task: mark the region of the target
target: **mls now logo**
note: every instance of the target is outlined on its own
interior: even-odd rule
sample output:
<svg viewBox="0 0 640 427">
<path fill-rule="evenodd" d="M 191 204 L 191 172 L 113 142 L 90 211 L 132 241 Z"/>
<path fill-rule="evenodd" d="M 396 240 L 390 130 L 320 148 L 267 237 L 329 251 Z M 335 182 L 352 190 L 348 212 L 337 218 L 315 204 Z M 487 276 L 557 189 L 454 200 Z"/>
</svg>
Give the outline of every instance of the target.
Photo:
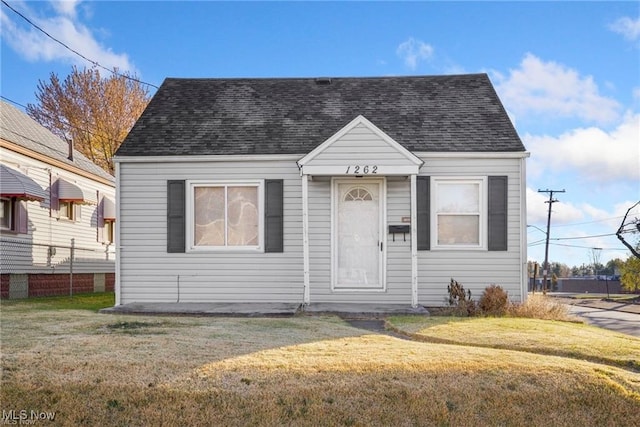
<svg viewBox="0 0 640 427">
<path fill-rule="evenodd" d="M 38 421 L 55 421 L 56 412 L 49 412 L 30 410 L 31 411 L 23 410 L 17 410 L 14 409 L 10 410 L 2 410 L 2 425 L 29 425 L 34 424 Z"/>
</svg>

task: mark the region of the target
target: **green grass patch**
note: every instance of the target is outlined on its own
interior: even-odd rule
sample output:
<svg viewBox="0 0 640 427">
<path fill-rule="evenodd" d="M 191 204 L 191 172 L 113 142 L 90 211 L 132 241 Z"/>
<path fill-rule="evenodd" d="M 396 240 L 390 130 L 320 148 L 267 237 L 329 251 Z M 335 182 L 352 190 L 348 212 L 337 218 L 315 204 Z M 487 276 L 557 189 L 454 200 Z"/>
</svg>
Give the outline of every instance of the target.
<svg viewBox="0 0 640 427">
<path fill-rule="evenodd" d="M 468 318 L 444 316 L 425 317 L 421 316 L 394 316 L 386 320 L 390 328 L 403 332 L 419 340 L 431 342 L 466 345 L 522 351 L 540 354 L 554 355 L 594 361 L 633 370 L 640 372 L 640 338 L 614 332 L 584 324 L 551 320 L 505 317 L 478 317 Z"/>
<path fill-rule="evenodd" d="M 115 303 L 115 294 L 111 292 L 97 293 L 79 294 L 71 296 L 38 297 L 26 299 L 12 300 L 2 300 L 2 307 L 10 307 L 23 310 L 88 310 L 96 312 L 103 308 L 112 307 Z"/>
</svg>

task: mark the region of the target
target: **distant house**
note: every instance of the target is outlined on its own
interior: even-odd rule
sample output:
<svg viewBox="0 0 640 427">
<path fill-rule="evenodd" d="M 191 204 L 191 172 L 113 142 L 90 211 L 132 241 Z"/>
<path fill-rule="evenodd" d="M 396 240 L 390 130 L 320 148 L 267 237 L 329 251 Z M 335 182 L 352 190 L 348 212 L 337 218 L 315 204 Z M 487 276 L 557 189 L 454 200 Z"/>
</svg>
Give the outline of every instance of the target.
<svg viewBox="0 0 640 427">
<path fill-rule="evenodd" d="M 113 289 L 115 264 L 114 226 L 115 222 L 115 179 L 76 150 L 25 114 L 4 101 L 0 105 L 0 248 L 1 298 L 14 298 L 98 291 Z"/>
<path fill-rule="evenodd" d="M 166 79 L 115 155 L 118 192 L 118 254 L 116 304 L 148 302 L 282 302 L 308 305 L 327 303 L 392 304 L 411 306 L 444 304 L 449 280 L 454 277 L 477 296 L 489 284 L 501 284 L 517 302 L 526 298 L 525 161 L 528 155 L 486 74 L 425 77 L 245 79 Z"/>
</svg>

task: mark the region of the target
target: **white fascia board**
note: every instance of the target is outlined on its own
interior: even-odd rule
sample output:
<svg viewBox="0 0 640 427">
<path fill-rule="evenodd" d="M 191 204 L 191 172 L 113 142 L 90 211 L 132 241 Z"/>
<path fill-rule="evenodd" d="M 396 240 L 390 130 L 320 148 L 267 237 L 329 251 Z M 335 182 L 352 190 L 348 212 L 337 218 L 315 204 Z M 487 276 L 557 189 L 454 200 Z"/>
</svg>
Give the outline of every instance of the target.
<svg viewBox="0 0 640 427">
<path fill-rule="evenodd" d="M 415 152 L 414 154 L 422 159 L 437 158 L 458 158 L 499 159 L 506 159 L 504 158 L 517 159 L 526 158 L 530 157 L 530 152 L 525 151 L 523 152 Z"/>
<path fill-rule="evenodd" d="M 358 115 L 358 116 L 332 136 L 299 160 L 297 165 L 303 166 L 312 160 L 330 146 L 337 141 L 354 128 L 361 124 L 365 126 L 411 162 L 422 167 L 423 161 L 389 136 L 362 115 Z"/>
<path fill-rule="evenodd" d="M 342 165 L 309 165 L 301 167 L 301 175 L 324 176 L 364 176 L 371 177 L 394 176 L 399 176 L 418 175 L 420 167 L 416 165 L 388 166 L 381 164 L 379 165 L 368 165 L 370 172 L 366 173 L 361 170 L 358 173 L 354 172 L 353 166 L 349 166 L 350 170 L 347 170 L 348 166 Z M 373 166 L 375 166 L 375 172 L 373 172 Z"/>
<path fill-rule="evenodd" d="M 297 161 L 302 154 L 267 154 L 257 155 L 202 155 L 164 156 L 113 156 L 114 163 L 159 163 L 182 162 L 230 162 L 253 161 Z"/>
</svg>

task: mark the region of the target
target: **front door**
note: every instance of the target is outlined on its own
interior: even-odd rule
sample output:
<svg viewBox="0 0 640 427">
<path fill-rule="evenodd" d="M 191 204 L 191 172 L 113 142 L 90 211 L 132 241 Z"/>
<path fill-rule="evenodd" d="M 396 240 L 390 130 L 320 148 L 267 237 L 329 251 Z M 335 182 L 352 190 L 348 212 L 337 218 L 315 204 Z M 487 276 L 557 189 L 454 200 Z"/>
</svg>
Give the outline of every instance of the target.
<svg viewBox="0 0 640 427">
<path fill-rule="evenodd" d="M 334 202 L 333 225 L 334 238 L 333 251 L 333 288 L 337 290 L 384 290 L 384 284 L 383 263 L 384 255 L 383 235 L 382 231 L 384 199 L 383 180 L 377 179 L 335 179 L 333 188 Z"/>
</svg>

